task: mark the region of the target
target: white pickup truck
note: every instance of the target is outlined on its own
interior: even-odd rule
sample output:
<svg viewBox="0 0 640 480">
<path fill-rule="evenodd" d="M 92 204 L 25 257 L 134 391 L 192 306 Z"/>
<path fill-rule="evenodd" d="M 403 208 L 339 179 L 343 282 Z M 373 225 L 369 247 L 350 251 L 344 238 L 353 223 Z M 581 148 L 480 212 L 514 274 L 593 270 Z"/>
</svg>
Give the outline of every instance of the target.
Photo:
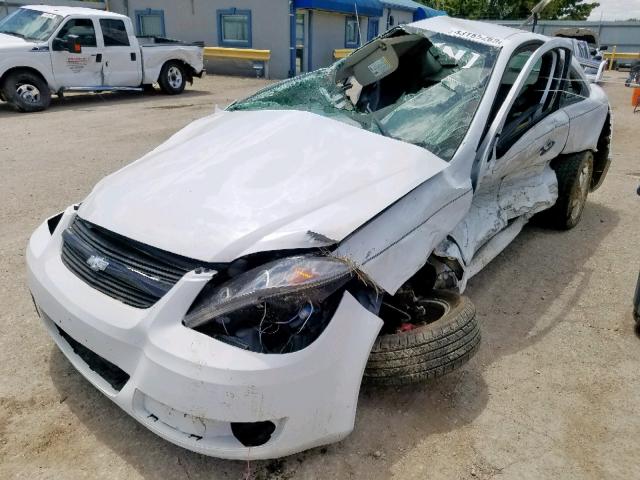
<svg viewBox="0 0 640 480">
<path fill-rule="evenodd" d="M 44 110 L 49 106 L 52 93 L 62 96 L 65 91 L 110 91 L 148 88 L 157 82 L 166 94 L 180 94 L 187 83 L 204 74 L 202 45 L 181 43 L 173 40 L 154 38 L 136 38 L 130 18 L 123 15 L 86 8 L 39 6 L 27 6 L 17 10 L 0 21 L 0 99 L 9 103 L 20 111 L 29 112 Z"/>
</svg>

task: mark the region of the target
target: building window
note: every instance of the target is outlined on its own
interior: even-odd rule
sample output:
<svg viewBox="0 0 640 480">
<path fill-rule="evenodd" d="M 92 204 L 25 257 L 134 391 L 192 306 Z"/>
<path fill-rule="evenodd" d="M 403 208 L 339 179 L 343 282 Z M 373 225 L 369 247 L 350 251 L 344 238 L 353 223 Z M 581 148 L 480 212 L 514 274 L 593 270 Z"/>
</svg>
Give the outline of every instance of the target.
<svg viewBox="0 0 640 480">
<path fill-rule="evenodd" d="M 102 30 L 104 41 L 104 47 L 123 46 L 130 46 L 130 44 L 126 28 L 124 23 L 122 20 L 108 19 L 100 19 L 100 23 Z"/>
<path fill-rule="evenodd" d="M 367 38 L 369 41 L 373 39 L 379 35 L 379 18 L 370 18 L 369 20 L 368 27 L 368 31 Z"/>
<path fill-rule="evenodd" d="M 345 48 L 355 48 L 359 47 L 360 43 L 360 36 L 358 20 L 355 16 L 346 17 L 345 34 Z"/>
<path fill-rule="evenodd" d="M 238 47 L 251 48 L 252 42 L 251 11 L 235 9 L 221 10 L 217 10 L 218 22 L 218 38 L 220 46 L 231 47 Z"/>
<path fill-rule="evenodd" d="M 163 10 L 157 10 L 147 9 L 145 10 L 137 10 L 135 11 L 138 35 L 150 37 L 165 37 L 166 35 L 165 29 L 164 12 Z"/>
</svg>

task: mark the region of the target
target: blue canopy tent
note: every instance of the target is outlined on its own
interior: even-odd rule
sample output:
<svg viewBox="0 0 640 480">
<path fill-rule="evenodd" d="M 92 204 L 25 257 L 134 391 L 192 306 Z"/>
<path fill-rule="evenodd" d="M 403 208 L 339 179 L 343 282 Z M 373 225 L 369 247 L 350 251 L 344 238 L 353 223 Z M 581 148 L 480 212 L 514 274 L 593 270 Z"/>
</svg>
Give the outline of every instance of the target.
<svg viewBox="0 0 640 480">
<path fill-rule="evenodd" d="M 290 4 L 290 76 L 296 75 L 296 50 L 297 46 L 296 37 L 296 11 L 300 9 L 307 10 L 319 10 L 338 13 L 348 15 L 358 15 L 362 17 L 368 17 L 374 21 L 378 18 L 383 16 L 385 8 L 404 10 L 411 13 L 414 21 L 420 20 L 437 16 L 446 15 L 446 12 L 433 9 L 412 0 L 293 0 Z M 377 27 L 374 34 L 377 35 Z"/>
<path fill-rule="evenodd" d="M 416 21 L 438 16 L 443 16 L 448 14 L 444 11 L 434 9 L 412 0 L 380 0 L 380 1 L 384 7 L 413 12 L 413 20 Z"/>
<path fill-rule="evenodd" d="M 434 17 L 441 16 L 446 16 L 447 12 L 439 10 L 424 6 L 422 6 L 414 12 L 414 21 L 416 21 Z"/>
<path fill-rule="evenodd" d="M 383 8 L 380 0 L 294 0 L 293 4 L 295 9 L 313 9 L 350 14 L 357 14 L 368 17 L 378 17 L 382 15 Z"/>
</svg>

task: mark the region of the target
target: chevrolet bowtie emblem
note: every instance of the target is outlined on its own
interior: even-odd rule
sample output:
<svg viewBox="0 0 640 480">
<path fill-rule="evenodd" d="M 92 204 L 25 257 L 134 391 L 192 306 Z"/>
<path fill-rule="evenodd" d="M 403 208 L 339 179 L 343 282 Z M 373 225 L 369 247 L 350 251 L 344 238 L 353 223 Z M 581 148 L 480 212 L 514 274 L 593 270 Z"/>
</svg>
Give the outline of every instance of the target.
<svg viewBox="0 0 640 480">
<path fill-rule="evenodd" d="M 88 258 L 86 262 L 93 271 L 98 272 L 104 271 L 109 265 L 109 262 L 103 257 L 93 255 Z"/>
</svg>

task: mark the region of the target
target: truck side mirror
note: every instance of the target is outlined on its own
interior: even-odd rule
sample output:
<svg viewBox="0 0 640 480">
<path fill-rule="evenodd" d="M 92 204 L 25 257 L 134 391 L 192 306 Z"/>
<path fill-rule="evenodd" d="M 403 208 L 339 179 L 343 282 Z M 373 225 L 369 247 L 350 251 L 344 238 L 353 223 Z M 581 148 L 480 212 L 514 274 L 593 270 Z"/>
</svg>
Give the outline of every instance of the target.
<svg viewBox="0 0 640 480">
<path fill-rule="evenodd" d="M 82 53 L 82 48 L 79 37 L 76 35 L 68 35 L 66 38 L 66 50 L 71 53 L 80 54 Z"/>
<path fill-rule="evenodd" d="M 52 45 L 54 51 L 66 51 L 70 53 L 78 54 L 82 53 L 82 47 L 80 43 L 79 37 L 76 35 L 69 35 L 64 38 L 54 38 Z"/>
</svg>

